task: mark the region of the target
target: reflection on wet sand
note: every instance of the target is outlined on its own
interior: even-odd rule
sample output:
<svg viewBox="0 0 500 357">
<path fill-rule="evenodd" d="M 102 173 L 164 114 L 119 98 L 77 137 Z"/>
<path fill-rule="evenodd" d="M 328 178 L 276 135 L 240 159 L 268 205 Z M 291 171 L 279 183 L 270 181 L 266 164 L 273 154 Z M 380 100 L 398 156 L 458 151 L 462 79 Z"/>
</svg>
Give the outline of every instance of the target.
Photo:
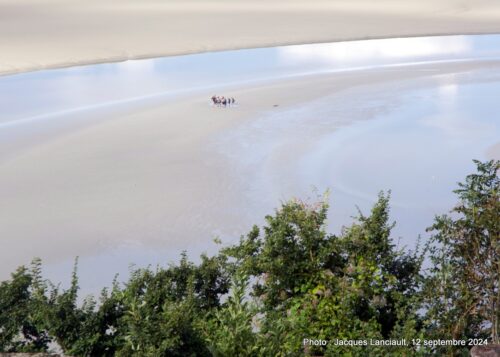
<svg viewBox="0 0 500 357">
<path fill-rule="evenodd" d="M 449 208 L 452 188 L 472 167 L 471 158 L 482 158 L 499 137 L 497 93 L 500 89 L 500 65 L 496 58 L 500 36 L 457 37 L 429 39 L 408 39 L 419 43 L 404 46 L 405 41 L 327 44 L 209 54 L 49 71 L 0 78 L 0 177 L 0 240 L 11 249 L 0 252 L 0 278 L 37 255 L 46 260 L 49 276 L 61 281 L 76 255 L 81 256 L 82 285 L 91 290 L 111 280 L 115 271 L 126 272 L 129 263 L 150 264 L 172 260 L 185 248 L 194 255 L 216 249 L 210 240 L 217 234 L 226 241 L 235 240 L 281 201 L 292 196 L 310 197 L 313 185 L 320 191 L 332 189 L 332 229 L 337 229 L 355 213 L 355 204 L 366 210 L 381 189 L 393 189 L 393 216 L 399 223 L 396 234 L 404 236 L 404 244 L 411 244 L 433 215 Z M 212 110 L 209 98 L 215 93 L 230 93 L 241 102 L 232 110 Z M 109 265 L 109 276 L 94 273 Z"/>
</svg>

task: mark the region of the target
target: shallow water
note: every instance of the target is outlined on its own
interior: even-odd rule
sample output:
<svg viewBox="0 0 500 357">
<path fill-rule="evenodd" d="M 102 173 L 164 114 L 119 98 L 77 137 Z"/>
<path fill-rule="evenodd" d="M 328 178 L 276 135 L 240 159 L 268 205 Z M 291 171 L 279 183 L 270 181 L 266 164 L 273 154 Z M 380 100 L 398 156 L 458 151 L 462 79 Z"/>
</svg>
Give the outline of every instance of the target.
<svg viewBox="0 0 500 357">
<path fill-rule="evenodd" d="M 273 79 L 339 71 L 348 71 L 388 66 L 398 66 L 432 62 L 495 59 L 500 57 L 500 35 L 478 35 L 474 36 L 448 36 L 420 38 L 389 39 L 288 46 L 258 49 L 231 51 L 93 65 L 50 70 L 0 77 L 0 127 L 24 121 L 45 120 L 81 110 L 101 109 L 106 106 L 122 105 L 128 101 L 139 101 L 144 99 L 192 92 L 197 90 L 218 89 L 222 86 L 236 83 L 257 82 Z"/>
<path fill-rule="evenodd" d="M 473 159 L 483 160 L 488 149 L 500 139 L 500 127 L 498 94 L 500 90 L 500 68 L 442 75 L 410 81 L 362 86 L 326 97 L 300 107 L 263 117 L 249 124 L 222 134 L 213 144 L 225 153 L 242 175 L 254 175 L 246 191 L 259 199 L 255 209 L 266 207 L 268 213 L 278 201 L 294 196 L 304 197 L 311 196 L 313 189 L 320 193 L 330 190 L 332 204 L 330 224 L 333 231 L 337 231 L 356 213 L 355 204 L 367 213 L 381 190 L 391 191 L 392 218 L 398 222 L 394 235 L 403 237 L 400 245 L 412 246 L 416 239 L 431 223 L 434 215 L 445 213 L 456 203 L 452 191 L 463 178 L 474 170 Z"/>
<path fill-rule="evenodd" d="M 484 159 L 486 150 L 500 140 L 499 112 L 500 72 L 498 67 L 442 75 L 433 71 L 432 66 L 411 67 L 420 64 L 493 61 L 500 59 L 500 35 L 483 35 L 377 40 L 294 46 L 222 52 L 51 70 L 0 77 L 0 164 L 33 138 L 48 136 L 63 127 L 75 130 L 90 120 L 103 120 L 96 115 L 106 110 L 134 105 L 143 105 L 172 96 L 181 96 L 211 89 L 218 94 L 227 86 L 263 82 L 285 78 L 349 71 L 405 70 L 409 68 L 426 71 L 418 80 L 398 81 L 375 86 L 368 84 L 342 91 L 290 109 L 274 111 L 215 136 L 209 149 L 230 163 L 230 176 L 247 178 L 245 190 L 241 192 L 242 209 L 257 223 L 284 199 L 294 196 L 308 197 L 314 186 L 319 193 L 331 188 L 332 194 L 331 229 L 337 231 L 355 212 L 355 205 L 366 211 L 375 200 L 379 190 L 392 189 L 393 218 L 399 222 L 394 234 L 404 237 L 402 243 L 411 246 L 436 214 L 445 212 L 455 203 L 451 191 L 462 178 L 473 169 L 472 158 Z M 98 255 L 80 256 L 80 267 L 84 291 L 93 291 L 111 281 L 115 272 L 126 273 L 129 263 L 154 264 L 175 258 L 181 252 L 149 246 L 143 242 L 137 241 L 110 248 Z M 49 276 L 57 280 L 66 279 L 74 257 L 61 257 L 60 261 L 46 266 Z M 200 252 L 215 249 L 210 241 L 189 251 L 195 256 Z M 0 279 L 13 269 L 0 263 Z M 8 247 L 10 237 L 0 236 L 1 247 Z"/>
</svg>

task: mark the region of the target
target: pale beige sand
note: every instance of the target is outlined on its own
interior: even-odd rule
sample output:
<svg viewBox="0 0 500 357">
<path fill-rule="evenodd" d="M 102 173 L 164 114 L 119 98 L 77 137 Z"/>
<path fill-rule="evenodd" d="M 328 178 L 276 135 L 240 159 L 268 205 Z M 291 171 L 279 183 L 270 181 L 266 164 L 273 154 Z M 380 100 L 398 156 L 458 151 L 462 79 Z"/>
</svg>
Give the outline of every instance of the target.
<svg viewBox="0 0 500 357">
<path fill-rule="evenodd" d="M 255 213 L 245 200 L 246 177 L 234 172 L 226 160 L 211 144 L 225 130 L 244 123 L 271 111 L 285 110 L 295 105 L 357 86 L 371 86 L 375 92 L 384 84 L 430 76 L 423 66 L 421 71 L 410 68 L 351 72 L 291 79 L 251 87 L 235 88 L 229 93 L 245 101 L 237 108 L 212 108 L 206 100 L 212 93 L 204 93 L 175 102 L 166 101 L 147 108 L 130 109 L 125 113 L 93 113 L 106 118 L 71 131 L 56 132 L 37 142 L 26 142 L 23 150 L 18 150 L 0 161 L 0 245 L 10 249 L 0 249 L 0 279 L 6 277 L 17 265 L 28 262 L 35 256 L 41 256 L 47 263 L 55 263 L 76 256 L 92 255 L 125 244 L 149 247 L 167 247 L 177 252 L 199 244 L 206 246 L 212 237 L 219 233 L 237 237 L 255 223 Z M 434 74 L 467 71 L 493 64 L 457 64 L 429 65 Z M 360 120 L 365 120 L 369 113 L 362 113 Z M 297 154 L 289 151 L 288 157 Z M 304 150 L 297 146 L 298 153 Z M 294 158 L 286 157 L 283 162 Z"/>
<path fill-rule="evenodd" d="M 500 32 L 500 0 L 269 0 L 32 0 L 0 0 L 0 74 L 74 65 L 218 50 L 358 39 L 445 34 L 471 34 Z"/>
</svg>

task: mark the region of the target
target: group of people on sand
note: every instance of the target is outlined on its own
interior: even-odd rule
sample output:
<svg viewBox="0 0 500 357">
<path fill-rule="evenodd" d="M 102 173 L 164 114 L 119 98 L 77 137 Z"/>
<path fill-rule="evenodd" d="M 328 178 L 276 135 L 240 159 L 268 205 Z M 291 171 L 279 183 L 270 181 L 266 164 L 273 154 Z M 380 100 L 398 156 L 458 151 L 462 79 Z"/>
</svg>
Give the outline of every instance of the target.
<svg viewBox="0 0 500 357">
<path fill-rule="evenodd" d="M 211 98 L 213 105 L 220 106 L 225 106 L 223 107 L 234 105 L 235 103 L 235 99 L 233 98 L 227 98 L 223 96 L 217 96 L 215 95 L 211 97 Z"/>
</svg>

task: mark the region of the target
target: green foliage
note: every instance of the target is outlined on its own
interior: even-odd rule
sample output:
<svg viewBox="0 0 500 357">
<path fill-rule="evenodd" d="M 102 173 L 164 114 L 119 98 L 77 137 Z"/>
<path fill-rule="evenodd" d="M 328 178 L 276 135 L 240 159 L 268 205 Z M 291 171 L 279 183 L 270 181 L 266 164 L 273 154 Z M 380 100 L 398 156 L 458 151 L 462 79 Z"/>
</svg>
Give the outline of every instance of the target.
<svg viewBox="0 0 500 357">
<path fill-rule="evenodd" d="M 389 222 L 389 196 L 381 193 L 378 201 L 372 209 L 370 216 L 364 216 L 361 212 L 353 225 L 343 231 L 338 243 L 341 248 L 344 263 L 339 285 L 347 288 L 349 292 L 353 294 L 353 313 L 364 321 L 374 319 L 380 324 L 380 334 L 387 339 L 391 334 L 395 325 L 399 322 L 398 315 L 398 309 L 407 309 L 411 307 L 408 303 L 417 291 L 421 281 L 420 270 L 424 255 L 417 252 L 411 252 L 396 251 L 390 235 L 394 224 Z"/>
<path fill-rule="evenodd" d="M 203 331 L 212 356 L 239 356 L 246 357 L 258 355 L 257 337 L 253 330 L 253 324 L 257 311 L 255 307 L 246 300 L 245 295 L 247 288 L 248 280 L 246 276 L 236 273 L 234 277 L 230 295 L 224 305 L 207 316 L 209 322 L 204 322 L 200 327 Z"/>
<path fill-rule="evenodd" d="M 40 309 L 43 305 L 43 293 L 41 296 L 39 288 L 43 289 L 40 275 L 41 261 L 37 259 L 33 261 L 31 271 L 22 266 L 13 273 L 10 281 L 5 281 L 0 284 L 0 351 L 10 352 L 14 351 L 25 352 L 42 352 L 47 350 L 50 339 L 46 331 L 38 328 L 38 323 L 40 319 Z"/>
<path fill-rule="evenodd" d="M 309 280 L 302 280 L 302 285 L 294 290 L 294 295 L 286 301 L 287 310 L 285 315 L 280 316 L 267 310 L 262 311 L 273 320 L 264 324 L 263 332 L 272 333 L 276 328 L 275 320 L 280 319 L 287 328 L 286 336 L 282 338 L 280 355 L 320 354 L 335 356 L 350 353 L 356 355 L 365 353 L 367 347 L 337 346 L 333 343 L 320 347 L 303 345 L 304 338 L 327 340 L 335 340 L 382 339 L 394 336 L 396 324 L 407 326 L 407 315 L 401 312 L 407 312 L 413 307 L 406 302 L 417 289 L 420 279 L 419 272 L 423 256 L 416 253 L 405 254 L 395 251 L 390 238 L 390 232 L 393 225 L 389 223 L 388 196 L 380 194 L 378 202 L 374 206 L 369 217 L 360 213 L 353 225 L 344 229 L 340 237 L 324 235 L 321 224 L 316 227 L 318 231 L 310 235 L 318 238 L 315 254 L 316 258 L 311 266 L 311 275 Z M 371 355 L 377 354 L 377 347 L 370 347 Z M 304 205 L 301 209 L 307 210 L 316 209 Z M 386 347 L 380 347 L 378 351 L 382 354 Z"/>
<path fill-rule="evenodd" d="M 445 336 L 460 339 L 489 336 L 493 342 L 499 343 L 500 286 L 500 208 L 498 171 L 500 167 L 500 161 L 491 161 L 483 163 L 476 161 L 478 173 L 467 176 L 465 182 L 459 184 L 459 189 L 455 191 L 460 199 L 459 203 L 450 214 L 437 217 L 435 223 L 429 230 L 433 232 L 430 242 L 430 257 L 432 264 L 427 278 L 425 294 L 429 332 L 438 338 Z M 451 353 L 450 348 L 446 352 Z"/>
<path fill-rule="evenodd" d="M 325 228 L 328 206 L 324 201 L 314 205 L 309 205 L 297 199 L 283 204 L 274 216 L 267 216 L 262 236 L 259 229 L 255 227 L 246 238 L 242 238 L 238 245 L 225 249 L 223 253 L 234 258 L 246 273 L 258 279 L 258 283 L 254 284 L 254 295 L 260 298 L 269 309 L 283 308 L 287 300 L 296 295 L 302 286 L 311 282 L 322 269 L 321 254 L 328 241 Z"/>
<path fill-rule="evenodd" d="M 76 261 L 69 289 L 61 291 L 58 286 L 35 284 L 37 293 L 33 296 L 34 300 L 43 301 L 35 310 L 40 315 L 38 326 L 49 334 L 66 353 L 77 356 L 110 356 L 114 355 L 117 338 L 107 331 L 117 324 L 118 319 L 121 314 L 116 297 L 118 288 L 115 282 L 112 293 L 108 295 L 107 290 L 103 290 L 99 304 L 91 297 L 86 299 L 81 307 L 77 306 L 78 291 L 77 264 Z"/>
<path fill-rule="evenodd" d="M 224 293 L 228 291 L 224 280 L 220 286 L 217 278 L 213 281 L 215 285 L 210 287 L 202 281 L 205 275 L 197 273 L 198 268 L 188 261 L 184 254 L 178 267 L 173 265 L 168 269 L 159 269 L 155 272 L 145 269 L 134 271 L 127 285 L 121 292 L 121 301 L 124 306 L 124 316 L 118 323 L 121 329 L 120 333 L 124 338 L 125 343 L 120 349 L 118 355 L 129 356 L 199 356 L 208 355 L 202 339 L 195 327 L 197 320 L 207 306 L 207 302 L 203 300 L 207 287 L 210 292 Z M 210 307 L 218 306 L 218 298 L 212 297 Z"/>
<path fill-rule="evenodd" d="M 229 288 L 230 277 L 226 271 L 224 258 L 202 256 L 202 262 L 198 267 L 189 261 L 184 253 L 178 266 L 172 265 L 167 269 L 158 268 L 155 272 L 148 269 L 139 269 L 132 272 L 129 280 L 126 285 L 119 293 L 119 300 L 123 307 L 123 315 L 117 325 L 117 334 L 123 337 L 123 344 L 118 347 L 118 355 L 157 356 L 197 356 L 210 355 L 200 332 L 196 327 L 197 323 L 208 310 L 218 307 L 220 303 L 220 296 L 227 293 Z"/>
<path fill-rule="evenodd" d="M 253 295 L 262 303 L 259 313 L 259 338 L 257 343 L 263 355 L 278 355 L 287 356 L 309 354 L 337 355 L 347 353 L 362 352 L 365 347 L 355 348 L 330 344 L 326 347 L 303 346 L 304 338 L 329 340 L 334 338 L 345 339 L 387 338 L 399 335 L 407 336 L 411 327 L 421 324 L 416 313 L 410 314 L 414 307 L 411 297 L 418 291 L 421 281 L 420 270 L 423 254 L 396 251 L 390 237 L 393 224 L 389 223 L 389 196 L 381 193 L 369 216 L 360 213 L 354 224 L 344 229 L 339 237 L 326 234 L 325 226 L 328 206 L 323 201 L 313 206 L 300 201 L 288 201 L 272 216 L 267 217 L 263 233 L 256 227 L 236 245 L 223 250 L 224 254 L 234 259 L 235 265 L 247 273 L 254 282 Z"/>
<path fill-rule="evenodd" d="M 394 224 L 389 221 L 389 194 L 381 193 L 368 216 L 360 212 L 351 225 L 342 229 L 339 235 L 327 234 L 326 227 L 328 206 L 325 199 L 314 205 L 296 200 L 284 203 L 274 214 L 266 217 L 264 228 L 255 227 L 235 245 L 223 249 L 214 257 L 202 256 L 199 264 L 193 264 L 183 253 L 179 262 L 164 268 L 133 269 L 128 280 L 121 285 L 115 280 L 110 289 L 103 289 L 99 298 L 88 297 L 78 305 L 77 263 L 68 289 L 61 289 L 42 278 L 40 259 L 35 259 L 29 269 L 21 267 L 6 281 L 0 283 L 0 351 L 47 351 L 51 342 L 57 343 L 67 355 L 80 356 L 392 356 L 467 355 L 467 348 L 434 348 L 412 346 L 411 339 L 465 339 L 471 337 L 485 337 L 498 342 L 499 319 L 500 249 L 499 243 L 500 213 L 498 161 L 476 162 L 478 172 L 468 176 L 456 192 L 460 202 L 449 215 L 436 217 L 426 249 L 411 251 L 397 250 L 390 235 Z M 334 341 L 406 339 L 407 346 L 347 346 Z M 331 341 L 322 345 L 304 343 L 305 339 Z M 423 273 L 422 264 L 427 253 L 429 268 Z"/>
</svg>

